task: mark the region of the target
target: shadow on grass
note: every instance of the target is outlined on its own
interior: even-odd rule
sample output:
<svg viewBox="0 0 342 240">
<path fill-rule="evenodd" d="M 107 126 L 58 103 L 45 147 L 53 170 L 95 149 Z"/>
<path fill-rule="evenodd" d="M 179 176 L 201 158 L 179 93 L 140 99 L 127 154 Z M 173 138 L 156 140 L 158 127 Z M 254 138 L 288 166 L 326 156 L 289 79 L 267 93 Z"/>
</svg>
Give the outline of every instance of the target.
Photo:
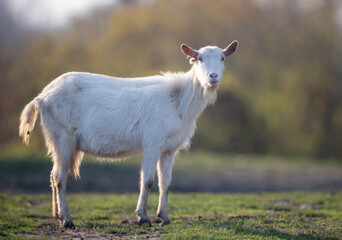
<svg viewBox="0 0 342 240">
<path fill-rule="evenodd" d="M 329 238 L 317 236 L 312 236 L 314 235 L 299 233 L 301 234 L 295 235 L 291 234 L 278 231 L 278 230 L 271 228 L 273 229 L 263 230 L 261 231 L 253 229 L 243 229 L 243 233 L 245 234 L 258 236 L 265 237 L 276 237 L 281 239 L 302 240 L 337 240 L 337 238 Z M 239 231 L 239 229 L 235 229 L 237 230 L 238 233 Z"/>
<path fill-rule="evenodd" d="M 194 238 L 198 239 L 205 238 L 203 239 L 227 238 L 231 237 L 245 239 L 255 237 L 300 240 L 337 240 L 337 237 L 327 237 L 327 233 L 319 233 L 323 236 L 316 236 L 312 234 L 304 233 L 300 233 L 300 231 L 311 231 L 308 229 L 294 229 L 288 226 L 282 230 L 278 230 L 273 227 L 263 223 L 257 224 L 253 228 L 246 226 L 251 218 L 255 221 L 263 220 L 266 216 L 262 215 L 244 215 L 232 216 L 224 219 L 204 217 L 199 216 L 194 218 L 188 217 L 180 217 L 172 219 L 172 224 L 165 226 L 160 226 L 160 220 L 155 217 L 151 217 L 152 226 L 145 224 L 140 226 L 135 218 L 124 219 L 120 222 L 114 223 L 108 219 L 99 223 L 99 219 L 88 219 L 75 230 L 63 230 L 59 228 L 58 220 L 39 215 L 28 215 L 27 218 L 34 218 L 36 226 L 32 226 L 26 231 L 27 226 L 19 221 L 16 225 L 6 224 L 0 229 L 0 236 L 10 236 L 13 232 L 18 231 L 22 235 L 16 235 L 23 238 L 30 237 L 52 237 L 60 239 L 91 238 L 111 239 L 117 237 L 124 239 L 130 239 L 136 237 L 144 239 L 151 238 L 159 238 L 164 235 L 171 237 L 171 239 Z M 221 234 L 225 234 L 224 229 L 229 230 L 225 236 Z M 295 232 L 289 233 L 285 231 Z"/>
<path fill-rule="evenodd" d="M 243 225 L 245 224 L 244 219 L 255 219 L 256 221 L 260 218 L 264 218 L 264 216 L 244 216 L 238 215 L 240 216 L 236 216 L 228 218 L 226 222 L 219 219 L 195 218 L 196 219 L 188 218 L 178 218 L 185 222 L 197 222 L 199 226 L 204 224 L 206 229 L 213 228 L 217 229 L 224 228 L 232 230 L 238 235 L 249 236 L 253 235 L 254 236 L 259 236 L 264 238 L 275 237 L 280 239 L 303 240 L 338 240 L 338 238 L 332 237 L 316 236 L 311 234 L 303 233 L 299 232 L 308 229 L 294 229 L 289 226 L 282 231 L 276 229 L 270 226 L 265 225 L 261 224 L 261 225 L 254 228 L 247 228 Z M 298 234 L 294 233 L 295 234 L 284 232 L 288 230 L 298 232 Z"/>
</svg>

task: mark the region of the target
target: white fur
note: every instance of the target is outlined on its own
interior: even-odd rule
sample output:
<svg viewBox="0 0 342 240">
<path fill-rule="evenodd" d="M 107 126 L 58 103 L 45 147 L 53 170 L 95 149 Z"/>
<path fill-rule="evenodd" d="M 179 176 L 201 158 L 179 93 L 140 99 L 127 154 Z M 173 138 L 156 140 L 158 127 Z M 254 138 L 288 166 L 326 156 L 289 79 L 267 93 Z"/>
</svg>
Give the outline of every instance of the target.
<svg viewBox="0 0 342 240">
<path fill-rule="evenodd" d="M 203 61 L 193 61 L 194 64 L 190 71 L 183 73 L 165 73 L 161 75 L 141 78 L 117 78 L 97 74 L 74 72 L 63 74 L 46 86 L 42 92 L 24 108 L 21 117 L 20 134 L 28 145 L 29 135 L 33 128 L 38 111 L 41 117 L 41 123 L 47 148 L 52 157 L 54 165 L 51 174 L 51 184 L 53 196 L 53 215 L 61 220 L 64 227 L 72 227 L 73 225 L 67 206 L 65 189 L 68 174 L 72 173 L 79 177 L 79 167 L 84 153 L 106 158 L 120 158 L 143 153 L 141 172 L 141 190 L 136 212 L 140 219 L 141 223 L 150 221 L 146 210 L 148 194 L 152 186 L 156 169 L 158 169 L 160 196 L 158 215 L 165 224 L 170 222 L 167 207 L 167 193 L 171 183 L 172 165 L 178 150 L 188 146 L 196 126 L 196 120 L 208 103 L 213 103 L 216 98 L 216 92 L 224 67 L 222 60 L 224 56 L 222 49 L 215 47 L 205 47 L 198 51 Z M 217 83 L 212 85 L 209 75 L 212 71 L 218 74 Z"/>
</svg>

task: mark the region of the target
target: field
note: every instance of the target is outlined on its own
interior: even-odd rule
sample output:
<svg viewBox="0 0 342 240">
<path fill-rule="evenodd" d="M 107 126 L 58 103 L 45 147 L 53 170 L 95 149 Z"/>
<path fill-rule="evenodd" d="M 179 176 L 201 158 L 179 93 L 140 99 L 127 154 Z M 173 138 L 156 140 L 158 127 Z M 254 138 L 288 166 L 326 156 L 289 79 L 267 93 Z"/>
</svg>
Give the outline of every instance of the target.
<svg viewBox="0 0 342 240">
<path fill-rule="evenodd" d="M 95 163 L 94 159 L 86 158 L 81 168 L 81 179 L 77 180 L 70 178 L 67 188 L 70 211 L 77 229 L 73 230 L 60 229 L 58 221 L 51 217 L 51 200 L 49 184 L 49 173 L 52 163 L 46 157 L 24 154 L 13 157 L 0 157 L 0 238 L 7 239 L 37 238 L 54 239 L 134 239 L 269 239 L 342 239 L 342 165 L 339 161 L 329 160 L 316 160 L 301 158 L 288 158 L 216 154 L 204 152 L 181 153 L 175 162 L 173 183 L 169 197 L 169 208 L 172 225 L 160 226 L 156 214 L 158 196 L 155 188 L 150 197 L 148 206 L 149 214 L 152 218 L 152 227 L 137 225 L 134 212 L 138 196 L 139 158 L 134 158 L 118 163 Z"/>
<path fill-rule="evenodd" d="M 68 239 L 73 238 L 96 239 L 110 239 L 114 238 L 129 239 L 134 238 L 145 239 L 149 238 L 178 239 L 313 239 L 342 239 L 342 193 L 297 192 L 292 193 L 238 194 L 207 194 L 201 193 L 171 194 L 169 203 L 172 225 L 159 226 L 157 219 L 153 219 L 152 227 L 137 225 L 134 214 L 137 194 L 69 194 L 68 199 L 77 230 L 63 230 L 59 228 L 57 220 L 50 219 L 50 194 L 38 194 L 0 195 L 1 210 L 0 233 L 0 238 L 19 239 L 28 237 Z M 151 194 L 149 205 L 149 212 L 151 216 L 155 216 L 157 201 L 157 194 Z"/>
</svg>

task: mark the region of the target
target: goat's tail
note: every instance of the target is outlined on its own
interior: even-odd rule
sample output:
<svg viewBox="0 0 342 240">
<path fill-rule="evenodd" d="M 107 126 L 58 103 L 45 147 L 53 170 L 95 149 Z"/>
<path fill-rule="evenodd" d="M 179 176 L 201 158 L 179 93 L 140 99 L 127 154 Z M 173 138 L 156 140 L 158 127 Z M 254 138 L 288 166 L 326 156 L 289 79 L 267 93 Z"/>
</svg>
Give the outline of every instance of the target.
<svg viewBox="0 0 342 240">
<path fill-rule="evenodd" d="M 29 140 L 30 134 L 34 127 L 38 114 L 38 103 L 36 98 L 26 105 L 21 114 L 20 118 L 19 135 L 23 138 L 23 142 L 27 145 L 29 144 Z"/>
</svg>

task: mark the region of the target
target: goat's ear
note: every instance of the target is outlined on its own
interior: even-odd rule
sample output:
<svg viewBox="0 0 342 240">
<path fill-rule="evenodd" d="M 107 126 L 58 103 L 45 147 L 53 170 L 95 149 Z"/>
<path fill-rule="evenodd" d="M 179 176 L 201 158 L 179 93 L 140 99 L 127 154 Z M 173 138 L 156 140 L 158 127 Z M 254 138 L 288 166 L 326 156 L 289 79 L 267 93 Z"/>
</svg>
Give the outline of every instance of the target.
<svg viewBox="0 0 342 240">
<path fill-rule="evenodd" d="M 181 49 L 183 53 L 184 54 L 192 58 L 193 58 L 197 59 L 198 53 L 199 55 L 198 51 L 195 50 L 191 48 L 185 44 L 182 44 L 181 47 Z"/>
<path fill-rule="evenodd" d="M 238 46 L 238 40 L 237 42 L 236 40 L 232 42 L 228 47 L 223 50 L 224 54 L 226 57 L 231 55 L 237 50 Z"/>
</svg>

